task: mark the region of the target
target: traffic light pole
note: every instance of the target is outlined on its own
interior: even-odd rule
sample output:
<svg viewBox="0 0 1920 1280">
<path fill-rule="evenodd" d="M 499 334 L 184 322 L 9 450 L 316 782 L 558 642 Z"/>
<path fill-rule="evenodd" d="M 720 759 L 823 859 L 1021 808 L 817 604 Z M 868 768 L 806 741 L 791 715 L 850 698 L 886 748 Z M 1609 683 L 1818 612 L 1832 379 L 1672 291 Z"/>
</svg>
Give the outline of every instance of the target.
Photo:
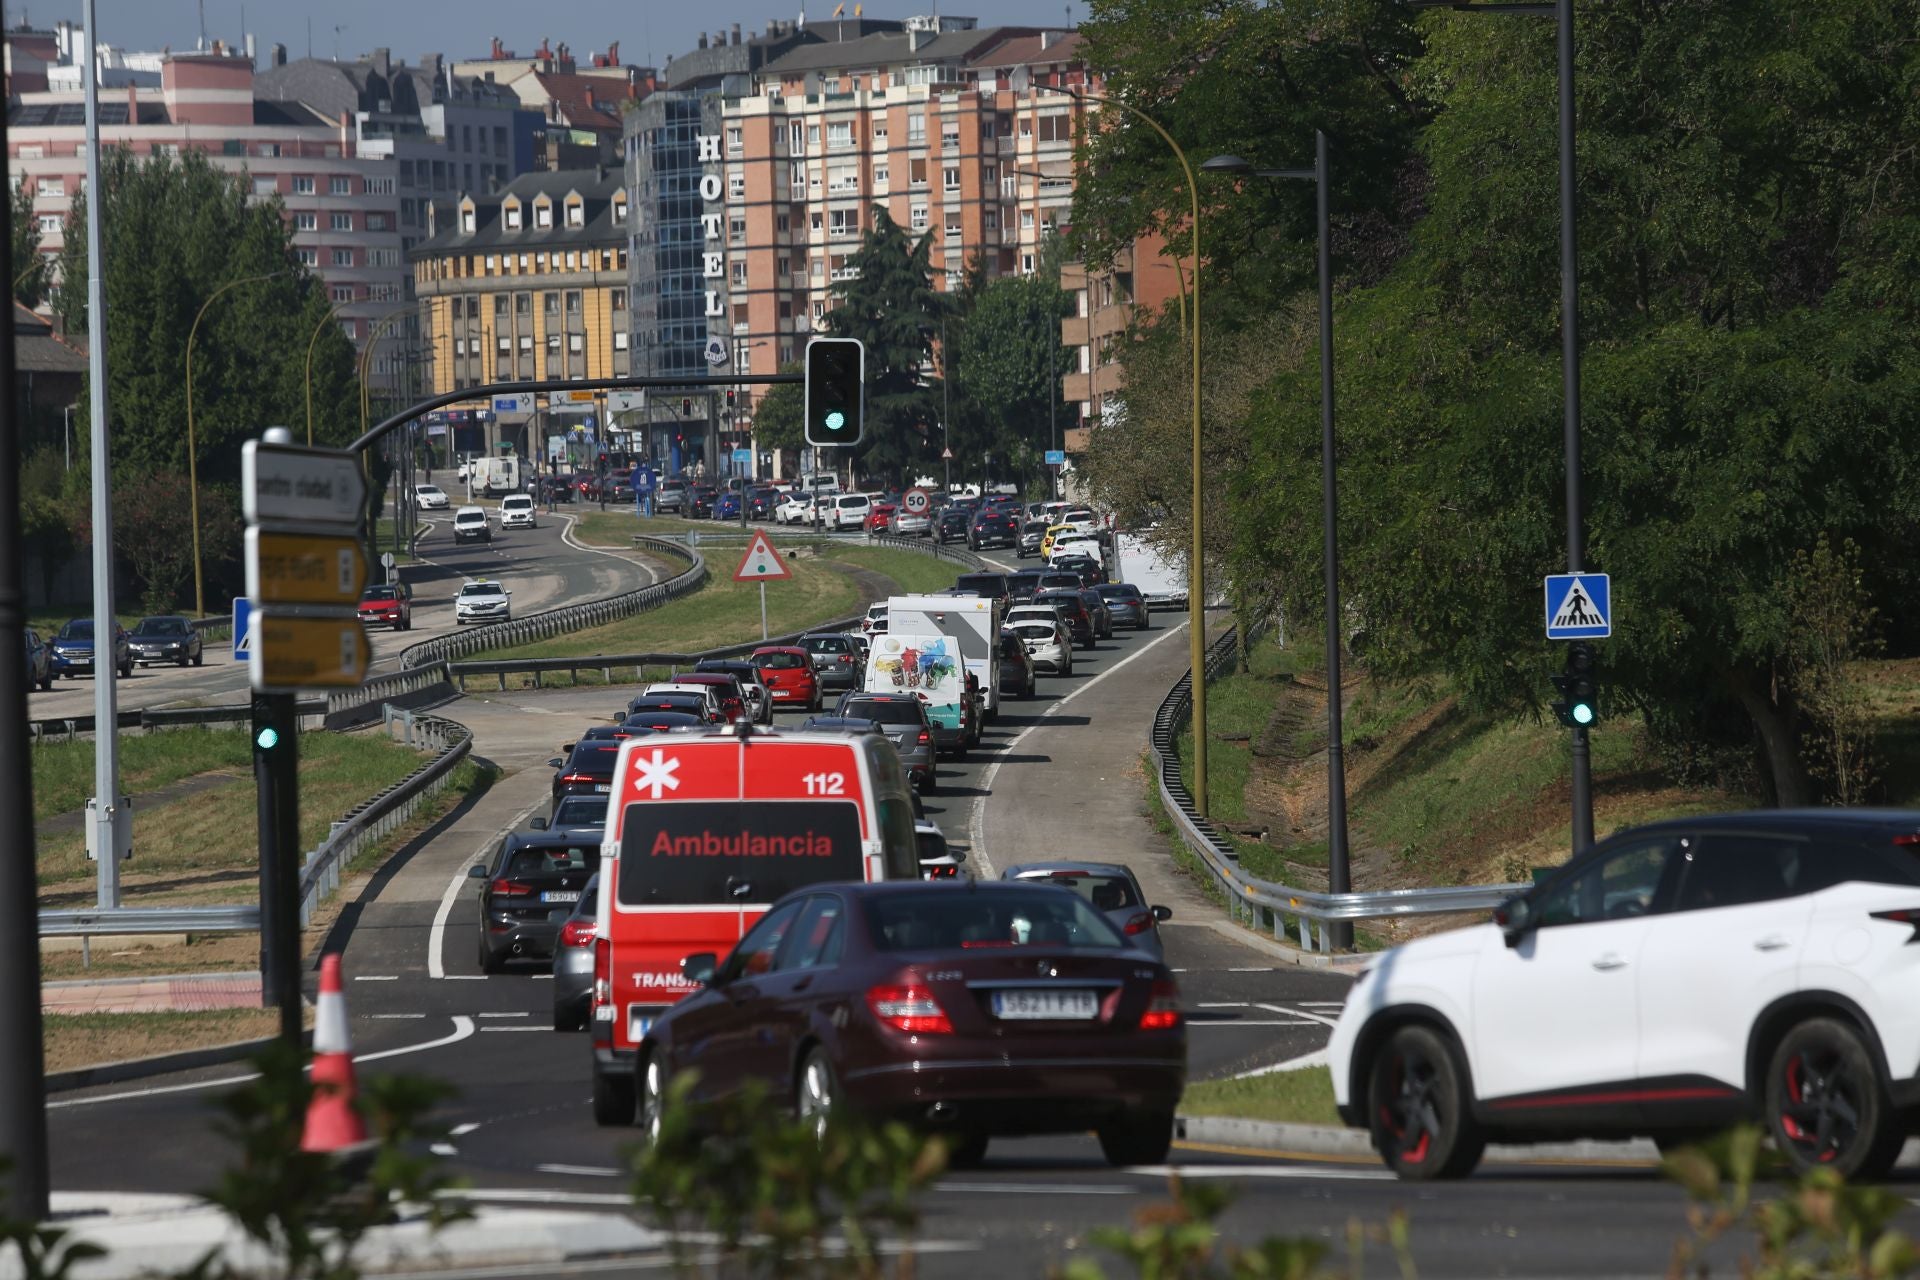
<svg viewBox="0 0 1920 1280">
<path fill-rule="evenodd" d="M 280 1011 L 280 1036 L 288 1045 L 298 1046 L 303 1029 L 300 977 L 298 761 L 298 722 L 293 694 L 257 693 L 252 696 L 253 764 L 256 783 L 258 832 L 261 855 L 260 889 L 262 994 L 264 1003 Z"/>
</svg>

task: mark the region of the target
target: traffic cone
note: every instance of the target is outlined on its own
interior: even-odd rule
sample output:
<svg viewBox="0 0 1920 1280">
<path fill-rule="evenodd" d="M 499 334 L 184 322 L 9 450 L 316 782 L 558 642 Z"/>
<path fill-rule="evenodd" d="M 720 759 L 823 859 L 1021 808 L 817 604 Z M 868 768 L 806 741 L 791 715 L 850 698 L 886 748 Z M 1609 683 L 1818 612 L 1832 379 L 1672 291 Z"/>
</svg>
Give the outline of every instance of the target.
<svg viewBox="0 0 1920 1280">
<path fill-rule="evenodd" d="M 366 1141 L 365 1122 L 355 1107 L 356 1090 L 346 1004 L 342 986 L 340 956 L 335 952 L 322 958 L 311 1073 L 313 1093 L 305 1119 L 301 1150 L 309 1152 L 335 1152 Z"/>
</svg>

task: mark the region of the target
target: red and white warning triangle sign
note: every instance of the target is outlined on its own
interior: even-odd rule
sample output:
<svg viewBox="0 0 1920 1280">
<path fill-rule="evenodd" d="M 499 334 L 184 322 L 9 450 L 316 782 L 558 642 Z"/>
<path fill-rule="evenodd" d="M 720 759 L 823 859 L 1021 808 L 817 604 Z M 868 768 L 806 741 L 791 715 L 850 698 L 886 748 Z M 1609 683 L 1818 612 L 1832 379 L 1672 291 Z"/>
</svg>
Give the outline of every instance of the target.
<svg viewBox="0 0 1920 1280">
<path fill-rule="evenodd" d="M 736 581 L 761 581 L 791 577 L 790 572 L 777 552 L 772 546 L 762 531 L 756 531 L 734 575 Z"/>
</svg>

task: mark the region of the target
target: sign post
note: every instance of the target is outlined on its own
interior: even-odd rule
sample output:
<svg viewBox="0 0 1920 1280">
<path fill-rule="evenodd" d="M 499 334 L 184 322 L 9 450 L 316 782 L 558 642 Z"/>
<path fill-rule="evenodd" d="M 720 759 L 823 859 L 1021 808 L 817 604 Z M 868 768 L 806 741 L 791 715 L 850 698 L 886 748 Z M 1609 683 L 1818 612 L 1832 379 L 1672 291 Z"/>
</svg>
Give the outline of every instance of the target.
<svg viewBox="0 0 1920 1280">
<path fill-rule="evenodd" d="M 357 458 L 346 451 L 294 447 L 286 429 L 274 428 L 243 446 L 242 468 L 247 598 L 235 603 L 235 655 L 247 655 L 252 691 L 252 744 L 260 851 L 262 993 L 267 1003 L 280 1009 L 280 1034 L 290 1044 L 298 1044 L 302 1031 L 299 955 L 299 827 L 296 692 L 310 688 L 352 687 L 363 681 L 370 665 L 371 651 L 355 607 L 370 575 L 364 548 L 365 481 Z"/>
<path fill-rule="evenodd" d="M 765 586 L 767 579 L 790 579 L 791 574 L 784 562 L 768 540 L 764 532 L 757 530 L 733 576 L 735 581 L 757 581 L 760 585 L 760 599 L 763 642 L 769 638 Z"/>
</svg>

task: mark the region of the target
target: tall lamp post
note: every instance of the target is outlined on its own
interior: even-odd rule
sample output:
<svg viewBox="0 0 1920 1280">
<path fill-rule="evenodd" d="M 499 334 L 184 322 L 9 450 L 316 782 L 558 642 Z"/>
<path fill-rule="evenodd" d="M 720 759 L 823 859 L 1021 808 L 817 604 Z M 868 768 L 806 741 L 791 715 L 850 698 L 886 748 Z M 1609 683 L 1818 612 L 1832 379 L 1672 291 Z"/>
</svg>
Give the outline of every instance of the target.
<svg viewBox="0 0 1920 1280">
<path fill-rule="evenodd" d="M 1189 192 L 1193 264 L 1191 326 L 1191 538 L 1188 579 L 1194 780 L 1193 796 L 1198 814 L 1204 818 L 1209 812 L 1205 653 L 1204 493 L 1202 464 L 1200 276 L 1201 250 L 1200 203 L 1195 172 L 1182 148 L 1158 121 L 1120 99 L 1061 86 L 1032 81 L 1025 67 L 1013 72 L 1013 88 L 1057 93 L 1078 100 L 1117 107 L 1150 128 L 1168 145 L 1180 163 Z"/>
<path fill-rule="evenodd" d="M 213 291 L 199 308 L 191 327 L 185 355 L 185 382 L 190 492 L 190 513 L 195 591 L 195 610 L 197 616 L 205 618 L 203 570 L 198 512 L 197 449 L 193 394 L 193 355 L 198 326 L 213 302 L 227 292 L 242 285 L 259 282 L 289 274 L 287 269 L 232 280 Z"/>
<path fill-rule="evenodd" d="M 1546 0 L 1536 3 L 1510 3 L 1499 0 L 1408 0 L 1414 8 L 1448 8 L 1465 13 L 1554 15 L 1557 23 L 1557 39 L 1563 415 L 1567 570 L 1573 574 L 1584 570 L 1584 543 L 1581 459 L 1580 352 L 1578 319 L 1575 73 L 1573 0 Z M 1594 841 L 1589 730 L 1582 724 L 1571 729 L 1571 844 L 1576 854 L 1591 846 Z"/>
<path fill-rule="evenodd" d="M 1323 563 L 1325 596 L 1329 742 L 1328 751 L 1329 892 L 1345 893 L 1351 890 L 1344 769 L 1335 436 L 1327 138 L 1323 131 L 1315 130 L 1315 162 L 1312 168 L 1258 169 L 1236 156 L 1219 155 L 1201 164 L 1202 171 L 1314 182 L 1316 191 L 1317 258 L 1322 436 L 1323 528 Z M 1332 922 L 1330 941 L 1335 948 L 1350 949 L 1353 941 L 1350 922 Z"/>
<path fill-rule="evenodd" d="M 312 370 L 313 354 L 318 337 L 335 317 L 340 304 L 331 305 L 311 333 L 305 361 L 306 442 L 309 447 L 313 446 L 314 420 L 312 393 Z"/>
</svg>

